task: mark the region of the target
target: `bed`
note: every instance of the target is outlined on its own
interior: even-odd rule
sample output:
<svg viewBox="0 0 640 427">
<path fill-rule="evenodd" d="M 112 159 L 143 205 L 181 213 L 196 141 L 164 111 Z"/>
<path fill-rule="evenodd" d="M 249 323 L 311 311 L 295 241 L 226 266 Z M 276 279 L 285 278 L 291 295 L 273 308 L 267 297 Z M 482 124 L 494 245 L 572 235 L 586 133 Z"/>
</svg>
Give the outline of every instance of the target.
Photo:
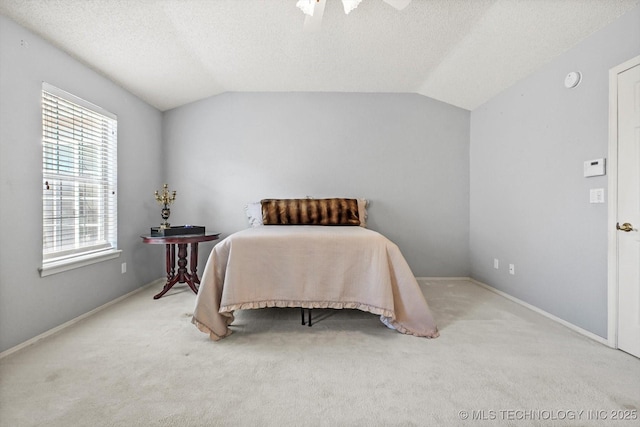
<svg viewBox="0 0 640 427">
<path fill-rule="evenodd" d="M 382 322 L 390 328 L 402 333 L 422 337 L 434 338 L 439 335 L 434 319 L 422 292 L 399 248 L 382 234 L 364 227 L 364 217 L 361 204 L 325 210 L 312 219 L 300 217 L 300 211 L 311 212 L 306 202 L 299 202 L 297 208 L 276 208 L 277 218 L 269 219 L 271 206 L 263 200 L 261 204 L 264 223 L 232 234 L 216 245 L 210 254 L 203 272 L 192 320 L 193 324 L 216 341 L 231 334 L 230 326 L 234 319 L 233 312 L 239 310 L 278 307 L 357 309 L 379 315 Z M 326 220 L 328 214 L 334 224 L 318 225 L 318 221 Z M 289 205 L 293 199 L 279 199 L 276 204 L 283 200 Z"/>
</svg>

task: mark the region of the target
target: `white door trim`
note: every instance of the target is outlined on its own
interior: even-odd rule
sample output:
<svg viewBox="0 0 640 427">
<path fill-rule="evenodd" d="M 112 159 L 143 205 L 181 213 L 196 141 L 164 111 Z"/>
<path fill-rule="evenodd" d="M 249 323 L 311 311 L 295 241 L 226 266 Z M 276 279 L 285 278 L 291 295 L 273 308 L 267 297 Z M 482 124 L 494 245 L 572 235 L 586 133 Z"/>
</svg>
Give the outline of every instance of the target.
<svg viewBox="0 0 640 427">
<path fill-rule="evenodd" d="M 618 348 L 617 342 L 618 324 L 618 276 L 617 272 L 618 256 L 617 252 L 618 240 L 618 233 L 615 227 L 617 219 L 617 199 L 618 183 L 617 179 L 618 167 L 618 82 L 618 75 L 623 72 L 635 66 L 640 64 L 640 55 L 609 70 L 609 125 L 608 168 L 608 219 L 607 223 L 608 229 L 608 327 L 607 344 L 613 348 Z"/>
</svg>

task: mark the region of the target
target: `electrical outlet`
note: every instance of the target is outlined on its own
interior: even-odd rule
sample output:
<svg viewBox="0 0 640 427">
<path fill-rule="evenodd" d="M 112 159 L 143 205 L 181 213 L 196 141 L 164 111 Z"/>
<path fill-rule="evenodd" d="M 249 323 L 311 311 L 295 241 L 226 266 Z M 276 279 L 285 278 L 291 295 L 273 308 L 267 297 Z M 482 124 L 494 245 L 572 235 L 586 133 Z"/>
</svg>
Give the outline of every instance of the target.
<svg viewBox="0 0 640 427">
<path fill-rule="evenodd" d="M 127 265 L 126 262 L 123 262 L 121 265 L 121 272 L 122 274 L 126 273 L 127 269 Z"/>
<path fill-rule="evenodd" d="M 499 260 L 496 258 L 494 258 L 493 263 L 493 268 L 495 269 L 499 269 Z"/>
<path fill-rule="evenodd" d="M 509 264 L 509 274 L 514 275 L 515 275 L 515 268 L 514 264 Z"/>
</svg>

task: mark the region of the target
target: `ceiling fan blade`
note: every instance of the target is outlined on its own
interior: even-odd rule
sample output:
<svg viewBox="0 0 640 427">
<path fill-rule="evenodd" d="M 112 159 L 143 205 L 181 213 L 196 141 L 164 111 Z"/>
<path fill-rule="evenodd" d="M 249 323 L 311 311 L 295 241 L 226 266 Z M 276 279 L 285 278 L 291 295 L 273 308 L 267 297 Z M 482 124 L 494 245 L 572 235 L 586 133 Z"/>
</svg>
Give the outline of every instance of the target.
<svg viewBox="0 0 640 427">
<path fill-rule="evenodd" d="M 402 10 L 406 7 L 407 7 L 411 0 L 382 0 L 386 3 L 398 10 Z"/>
<path fill-rule="evenodd" d="M 320 30 L 325 7 L 326 3 L 326 0 L 313 0 L 315 5 L 312 17 L 306 14 L 303 27 L 305 32 L 314 32 Z"/>
</svg>

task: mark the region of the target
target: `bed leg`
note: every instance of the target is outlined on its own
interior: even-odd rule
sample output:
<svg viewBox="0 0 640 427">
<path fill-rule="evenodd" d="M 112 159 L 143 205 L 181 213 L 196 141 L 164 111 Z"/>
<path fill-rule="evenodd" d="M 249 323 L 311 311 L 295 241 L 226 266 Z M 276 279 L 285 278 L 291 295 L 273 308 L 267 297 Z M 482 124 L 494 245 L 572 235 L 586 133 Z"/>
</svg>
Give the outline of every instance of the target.
<svg viewBox="0 0 640 427">
<path fill-rule="evenodd" d="M 307 309 L 308 317 L 308 326 L 310 327 L 312 326 L 311 315 L 311 308 L 309 308 Z M 304 325 L 305 325 L 305 315 L 304 310 L 305 310 L 302 306 L 301 308 L 301 324 Z"/>
</svg>

